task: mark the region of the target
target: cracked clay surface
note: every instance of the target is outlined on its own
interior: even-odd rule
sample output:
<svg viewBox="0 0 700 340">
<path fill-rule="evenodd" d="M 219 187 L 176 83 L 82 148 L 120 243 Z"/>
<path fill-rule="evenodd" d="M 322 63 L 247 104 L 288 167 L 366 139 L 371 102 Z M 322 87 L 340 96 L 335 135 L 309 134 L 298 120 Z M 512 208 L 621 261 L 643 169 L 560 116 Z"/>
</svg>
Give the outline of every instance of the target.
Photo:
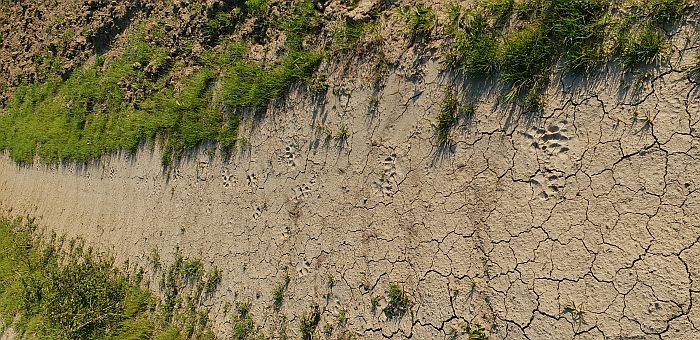
<svg viewBox="0 0 700 340">
<path fill-rule="evenodd" d="M 148 268 L 148 254 L 156 247 L 165 259 L 173 259 L 175 249 L 223 269 L 224 279 L 217 293 L 207 301 L 220 336 L 226 336 L 229 319 L 224 311 L 224 301 L 250 300 L 256 323 L 269 335 L 286 322 L 289 336 L 298 337 L 298 321 L 314 302 L 321 306 L 322 324 L 331 323 L 342 309 L 347 311 L 346 329 L 364 339 L 398 338 L 447 338 L 451 328 L 475 321 L 485 326 L 494 339 L 697 339 L 700 331 L 700 109 L 697 82 L 682 68 L 697 48 L 673 45 L 674 55 L 642 81 L 628 88 L 633 78 L 610 69 L 599 81 L 561 76 L 548 90 L 544 117 L 532 120 L 512 118 L 494 93 L 467 93 L 478 100 L 473 123 L 453 128 L 454 148 L 441 152 L 435 143 L 434 128 L 446 80 L 436 60 L 427 61 L 417 77 L 411 64 L 388 75 L 376 109 L 368 109 L 371 93 L 362 79 L 330 78 L 331 90 L 320 102 L 294 92 L 283 106 L 274 107 L 261 122 L 245 125 L 246 145 L 229 160 L 203 152 L 190 157 L 165 177 L 158 151 L 140 150 L 135 156 L 114 155 L 85 166 L 16 166 L 6 155 L 0 162 L 0 205 L 14 215 L 32 215 L 61 235 L 81 238 L 122 260 Z M 381 313 L 385 300 L 372 312 L 372 296 L 382 296 L 391 282 L 399 282 L 414 302 L 410 313 L 395 321 Z M 287 271 L 292 279 L 279 312 L 273 305 L 271 292 Z M 347 126 L 348 138 L 340 141 L 327 135 L 326 129 L 336 132 Z M 329 272 L 336 282 L 328 286 Z"/>
</svg>

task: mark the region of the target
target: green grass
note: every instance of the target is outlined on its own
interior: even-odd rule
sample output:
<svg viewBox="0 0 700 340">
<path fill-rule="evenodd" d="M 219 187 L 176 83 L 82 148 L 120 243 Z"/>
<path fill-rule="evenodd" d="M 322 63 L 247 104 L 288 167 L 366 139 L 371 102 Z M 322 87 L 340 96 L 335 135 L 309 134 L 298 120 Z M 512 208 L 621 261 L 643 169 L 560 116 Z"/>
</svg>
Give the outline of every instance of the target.
<svg viewBox="0 0 700 340">
<path fill-rule="evenodd" d="M 685 10 L 688 6 L 687 0 L 647 0 L 643 2 L 643 8 L 644 14 L 650 18 L 658 24 L 664 24 L 680 18 Z"/>
<path fill-rule="evenodd" d="M 618 57 L 622 66 L 628 70 L 636 66 L 648 64 L 652 64 L 658 61 L 662 53 L 664 44 L 664 32 L 660 29 L 653 26 L 649 25 L 644 27 L 638 32 L 629 33 L 623 35 L 620 42 L 619 56 Z"/>
<path fill-rule="evenodd" d="M 284 19 L 279 22 L 278 27 L 282 29 L 286 34 L 286 47 L 291 51 L 300 51 L 305 49 L 303 45 L 306 37 L 314 33 L 317 33 L 320 28 L 321 20 L 319 13 L 316 11 L 314 3 L 309 0 L 302 0 L 296 4 L 290 17 Z"/>
<path fill-rule="evenodd" d="M 311 340 L 319 324 L 321 319 L 321 315 L 320 310 L 318 305 L 315 304 L 311 306 L 311 311 L 302 315 L 299 324 L 299 330 L 304 340 Z"/>
<path fill-rule="evenodd" d="M 204 29 L 204 35 L 206 39 L 210 42 L 216 42 L 222 34 L 224 34 L 232 30 L 234 26 L 234 21 L 237 17 L 231 13 L 220 11 L 215 13 L 212 17 L 208 19 L 206 25 Z"/>
<path fill-rule="evenodd" d="M 514 8 L 515 2 L 514 0 L 490 0 L 492 1 L 485 2 L 482 6 L 493 15 L 494 15 L 499 19 L 503 19 L 511 13 Z"/>
<path fill-rule="evenodd" d="M 391 283 L 388 289 L 386 299 L 387 305 L 383 311 L 388 319 L 394 319 L 402 317 L 407 312 L 408 312 L 413 303 L 405 292 L 403 288 L 397 283 Z"/>
<path fill-rule="evenodd" d="M 103 72 L 96 66 L 75 70 L 65 82 L 56 76 L 50 76 L 46 81 L 19 86 L 0 118 L 0 148 L 8 151 L 11 157 L 19 163 L 31 163 L 37 155 L 44 162 L 60 162 L 66 160 L 88 161 L 107 153 L 123 150 L 134 152 L 145 141 L 161 141 L 163 165 L 169 166 L 187 151 L 207 143 L 218 143 L 226 153 L 231 151 L 237 140 L 239 110 L 245 108 L 263 111 L 270 101 L 280 96 L 294 84 L 309 77 L 322 57 L 320 53 L 302 50 L 289 51 L 277 62 L 269 64 L 254 63 L 244 59 L 245 45 L 238 43 L 228 43 L 222 52 L 209 52 L 202 56 L 201 67 L 182 81 L 178 91 L 167 85 L 170 73 L 174 67 L 165 48 L 153 43 L 146 43 L 145 35 L 150 33 L 141 31 L 130 39 L 124 54 L 108 63 Z M 221 93 L 215 98 L 213 86 L 217 83 L 221 85 Z"/>
<path fill-rule="evenodd" d="M 250 303 L 246 302 L 236 302 L 236 312 L 232 318 L 232 338 L 236 340 L 245 340 L 266 339 L 265 335 L 258 331 L 253 321 L 250 311 Z"/>
<path fill-rule="evenodd" d="M 280 307 L 283 301 L 284 295 L 284 287 L 281 283 L 277 283 L 272 292 L 273 301 L 274 307 L 279 308 Z"/>
<path fill-rule="evenodd" d="M 314 52 L 299 51 L 290 53 L 285 56 L 274 66 L 261 65 L 239 60 L 225 67 L 223 79 L 223 97 L 226 104 L 232 107 L 244 107 L 264 109 L 271 100 L 278 97 L 293 84 L 299 81 L 307 79 L 321 59 L 321 54 Z"/>
<path fill-rule="evenodd" d="M 548 71 L 553 59 L 554 47 L 551 40 L 547 38 L 546 33 L 541 26 L 533 26 L 513 34 L 506 41 L 503 49 L 503 53 L 501 69 L 501 79 L 509 81 L 513 84 L 513 88 L 518 92 L 524 88 L 537 87 L 544 83 L 547 71 Z"/>
<path fill-rule="evenodd" d="M 215 267 L 207 273 L 207 277 L 205 285 L 205 293 L 208 295 L 213 294 L 217 289 L 222 279 L 222 271 Z"/>
<path fill-rule="evenodd" d="M 245 7 L 247 12 L 253 15 L 260 15 L 265 13 L 269 7 L 269 1 L 267 0 L 246 0 L 245 3 Z"/>
<path fill-rule="evenodd" d="M 500 47 L 494 30 L 490 28 L 487 18 L 481 12 L 473 11 L 468 11 L 461 17 L 461 8 L 457 7 L 452 7 L 452 21 L 448 29 L 454 36 L 454 42 L 450 49 L 446 55 L 446 61 L 449 68 L 465 73 L 481 75 L 488 75 L 498 68 Z"/>
<path fill-rule="evenodd" d="M 335 49 L 342 50 L 349 50 L 355 47 L 363 37 L 367 29 L 371 27 L 370 23 L 354 22 L 348 22 L 334 29 L 333 34 L 333 45 Z"/>
<path fill-rule="evenodd" d="M 408 33 L 415 37 L 426 37 L 430 35 L 435 25 L 436 17 L 431 7 L 421 3 L 415 5 L 402 7 L 399 12 L 404 19 Z"/>
<path fill-rule="evenodd" d="M 22 337 L 56 339 L 111 339 L 133 339 L 156 338 L 182 339 L 194 336 L 204 339 L 214 338 L 207 325 L 206 312 L 200 311 L 191 313 L 186 310 L 178 311 L 178 320 L 167 322 L 157 308 L 158 299 L 149 292 L 141 288 L 125 274 L 115 268 L 111 259 L 96 256 L 91 248 L 85 248 L 82 242 L 71 241 L 69 249 L 65 251 L 59 250 L 62 241 L 55 238 L 38 239 L 35 225 L 15 221 L 0 220 L 0 244 L 3 254 L 0 258 L 0 316 L 5 327 L 11 327 Z M 186 315 L 195 315 L 197 319 L 187 319 Z M 188 309 L 195 311 L 193 305 Z"/>
<path fill-rule="evenodd" d="M 451 40 L 445 55 L 447 69 L 454 72 L 485 76 L 498 75 L 512 86 L 504 97 L 511 100 L 518 98 L 521 103 L 524 99 L 538 95 L 548 84 L 550 75 L 561 66 L 571 72 L 582 73 L 611 60 L 617 61 L 627 70 L 641 65 L 657 63 L 663 52 L 665 37 L 660 27 L 681 18 L 687 6 L 685 0 L 648 0 L 617 14 L 610 9 L 610 2 L 601 0 L 534 0 L 516 3 L 508 0 L 490 0 L 481 2 L 470 10 L 453 5 L 448 8 L 449 21 L 446 32 Z"/>
<path fill-rule="evenodd" d="M 452 139 L 450 136 L 450 132 L 452 128 L 457 121 L 457 117 L 459 108 L 459 103 L 454 92 L 450 88 L 444 92 L 444 97 L 438 117 L 438 124 L 436 128 L 436 139 L 439 146 L 448 146 L 452 143 Z"/>
</svg>

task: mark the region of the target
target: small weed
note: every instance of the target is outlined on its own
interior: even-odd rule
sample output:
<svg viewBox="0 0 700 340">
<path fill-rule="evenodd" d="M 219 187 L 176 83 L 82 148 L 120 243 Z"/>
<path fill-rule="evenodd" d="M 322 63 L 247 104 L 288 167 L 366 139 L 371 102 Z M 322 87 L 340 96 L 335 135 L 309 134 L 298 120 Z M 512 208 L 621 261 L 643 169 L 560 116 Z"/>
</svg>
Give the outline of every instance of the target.
<svg viewBox="0 0 700 340">
<path fill-rule="evenodd" d="M 299 325 L 299 329 L 302 335 L 302 339 L 307 340 L 311 339 L 320 321 L 321 317 L 320 310 L 318 305 L 315 304 L 311 306 L 311 311 L 302 315 Z"/>
<path fill-rule="evenodd" d="M 455 327 L 450 326 L 449 330 L 447 333 L 448 339 L 455 340 L 459 338 L 463 335 L 467 335 L 466 339 L 471 340 L 488 340 L 489 338 L 483 326 L 476 324 L 462 324 L 461 326 Z"/>
<path fill-rule="evenodd" d="M 459 104 L 453 89 L 446 89 L 438 118 L 438 124 L 436 128 L 436 138 L 439 146 L 448 146 L 453 142 L 450 136 L 450 132 L 452 128 L 457 121 L 457 116 L 459 108 Z"/>
<path fill-rule="evenodd" d="M 314 94 L 324 94 L 328 91 L 329 87 L 327 81 L 327 74 L 321 72 L 317 77 L 308 79 L 307 82 L 307 89 L 309 93 Z"/>
<path fill-rule="evenodd" d="M 245 340 L 254 339 L 257 332 L 251 315 L 249 310 L 251 305 L 247 302 L 236 302 L 237 313 L 232 319 L 232 338 L 238 340 Z"/>
<path fill-rule="evenodd" d="M 159 253 L 158 248 L 154 247 L 151 252 L 150 261 L 153 268 L 156 271 L 160 270 L 161 266 L 160 256 Z"/>
<path fill-rule="evenodd" d="M 413 303 L 407 295 L 401 286 L 397 283 L 391 283 L 388 290 L 386 298 L 387 304 L 383 311 L 387 318 L 392 319 L 399 318 L 403 316 L 409 310 Z"/>
<path fill-rule="evenodd" d="M 541 112 L 543 109 L 544 105 L 543 105 L 541 97 L 536 91 L 532 90 L 528 94 L 525 98 L 523 104 L 523 108 L 528 112 Z"/>
<path fill-rule="evenodd" d="M 215 292 L 221 282 L 222 278 L 222 271 L 216 267 L 208 272 L 206 281 L 205 286 L 205 291 L 207 295 L 209 295 Z"/>
<path fill-rule="evenodd" d="M 372 313 L 376 313 L 377 309 L 379 306 L 381 297 L 378 295 L 372 295 L 370 301 L 371 309 Z"/>
<path fill-rule="evenodd" d="M 291 279 L 288 271 L 286 269 L 283 274 L 283 280 L 284 286 L 285 288 L 289 286 Z"/>
<path fill-rule="evenodd" d="M 425 37 L 429 36 L 433 29 L 435 24 L 435 15 L 432 9 L 424 4 L 420 3 L 413 6 L 406 6 L 400 9 L 400 13 L 403 17 L 409 33 L 415 37 Z"/>
<path fill-rule="evenodd" d="M 339 310 L 337 315 L 336 316 L 337 321 L 340 326 L 344 326 L 347 322 L 347 312 L 345 308 Z"/>
<path fill-rule="evenodd" d="M 371 111 L 375 111 L 379 105 L 379 97 L 375 94 L 373 94 L 369 96 L 368 101 L 368 107 Z"/>
<path fill-rule="evenodd" d="M 66 29 L 62 34 L 62 39 L 65 41 L 69 41 L 73 39 L 76 35 L 76 34 L 75 30 L 71 29 Z"/>
<path fill-rule="evenodd" d="M 191 282 L 197 282 L 202 278 L 204 271 L 203 263 L 197 259 L 189 259 L 184 262 L 181 271 L 181 273 L 186 281 Z"/>
<path fill-rule="evenodd" d="M 339 130 L 337 136 L 336 134 L 335 139 L 342 143 L 343 142 L 347 140 L 349 136 L 349 131 L 347 125 L 342 125 Z"/>
<path fill-rule="evenodd" d="M 588 325 L 584 318 L 585 314 L 582 304 L 577 306 L 573 301 L 562 308 L 562 314 L 568 314 L 571 318 L 578 331 L 584 325 Z"/>
<path fill-rule="evenodd" d="M 328 338 L 329 337 L 332 335 L 334 328 L 333 324 L 329 323 L 328 323 L 324 325 L 323 330 L 324 336 L 325 334 Z"/>
<path fill-rule="evenodd" d="M 460 108 L 460 115 L 468 125 L 472 123 L 475 115 L 476 109 L 474 104 L 470 103 L 463 105 Z"/>
<path fill-rule="evenodd" d="M 327 275 L 327 286 L 330 290 L 331 289 L 334 287 L 335 283 L 335 279 L 333 273 L 329 272 Z"/>
<path fill-rule="evenodd" d="M 284 293 L 284 288 L 282 284 L 278 283 L 273 289 L 272 293 L 273 301 L 274 304 L 276 308 L 280 307 L 283 301 Z"/>
<path fill-rule="evenodd" d="M 322 131 L 325 137 L 325 140 L 328 141 L 332 139 L 333 137 L 333 130 L 328 126 L 327 125 L 325 126 L 319 124 L 318 129 Z"/>
</svg>

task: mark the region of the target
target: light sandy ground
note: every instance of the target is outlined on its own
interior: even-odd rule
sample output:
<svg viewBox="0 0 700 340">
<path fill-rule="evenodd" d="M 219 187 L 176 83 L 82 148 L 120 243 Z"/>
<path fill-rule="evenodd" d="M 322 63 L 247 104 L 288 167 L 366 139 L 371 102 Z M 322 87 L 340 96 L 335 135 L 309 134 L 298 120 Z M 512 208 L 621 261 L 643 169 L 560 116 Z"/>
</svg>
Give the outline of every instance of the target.
<svg viewBox="0 0 700 340">
<path fill-rule="evenodd" d="M 440 152 L 435 144 L 434 126 L 447 79 L 438 74 L 440 67 L 434 60 L 417 69 L 410 65 L 389 74 L 376 111 L 368 110 L 371 92 L 366 79 L 350 80 L 331 73 L 331 90 L 322 103 L 294 94 L 260 121 L 245 128 L 247 146 L 229 161 L 202 152 L 182 163 L 167 179 L 163 174 L 158 151 L 142 150 L 135 157 L 115 155 L 88 166 L 45 166 L 19 167 L 5 156 L 0 162 L 0 206 L 15 215 L 38 215 L 40 223 L 70 237 L 78 236 L 124 260 L 149 268 L 147 257 L 155 247 L 167 261 L 178 247 L 187 256 L 198 257 L 225 270 L 222 286 L 210 302 L 221 337 L 227 333 L 224 301 L 249 300 L 257 323 L 270 335 L 286 319 L 287 333 L 297 338 L 299 317 L 317 302 L 324 312 L 319 330 L 327 323 L 336 325 L 339 310 L 347 310 L 347 329 L 364 338 L 441 338 L 464 322 L 478 322 L 490 328 L 493 339 L 697 339 L 700 329 L 700 139 L 697 83 L 683 69 L 696 49 L 672 48 L 671 61 L 632 86 L 634 76 L 621 77 L 614 70 L 598 80 L 557 79 L 549 90 L 544 119 L 513 119 L 492 93 L 467 88 L 459 91 L 479 100 L 474 121 L 454 129 L 455 152 Z M 384 296 L 390 282 L 401 282 L 414 302 L 411 313 L 394 322 L 381 313 L 383 300 L 375 314 L 371 309 L 372 295 Z M 280 312 L 273 308 L 271 291 L 287 270 L 292 278 Z M 350 132 L 346 143 L 325 136 L 328 129 L 335 137 L 344 125 Z M 329 272 L 336 279 L 332 289 L 327 285 Z"/>
</svg>

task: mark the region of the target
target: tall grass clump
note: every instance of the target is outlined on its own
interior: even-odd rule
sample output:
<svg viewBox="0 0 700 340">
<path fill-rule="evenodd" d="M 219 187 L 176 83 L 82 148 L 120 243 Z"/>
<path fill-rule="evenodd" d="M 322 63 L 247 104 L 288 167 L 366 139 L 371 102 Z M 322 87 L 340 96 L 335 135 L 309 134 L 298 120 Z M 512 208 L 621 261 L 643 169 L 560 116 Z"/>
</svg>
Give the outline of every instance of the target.
<svg viewBox="0 0 700 340">
<path fill-rule="evenodd" d="M 303 43 L 306 37 L 320 29 L 321 19 L 317 11 L 316 11 L 314 3 L 310 0 L 302 0 L 294 6 L 291 16 L 288 18 L 281 20 L 278 25 L 286 34 L 286 45 L 289 50 L 294 51 L 300 51 L 304 49 Z"/>
<path fill-rule="evenodd" d="M 586 72 L 597 65 L 613 60 L 618 62 L 627 70 L 640 65 L 657 63 L 663 51 L 665 37 L 661 28 L 682 16 L 688 4 L 683 0 L 651 0 L 634 3 L 625 11 L 618 14 L 610 7 L 615 5 L 603 0 L 535 0 L 524 2 L 517 2 L 506 0 L 486 0 L 469 9 L 453 5 L 448 8 L 449 22 L 446 31 L 451 42 L 445 53 L 446 67 L 456 73 L 482 76 L 497 75 L 512 85 L 506 94 L 506 99 L 533 98 L 547 86 L 550 75 L 560 66 L 569 71 L 579 73 Z"/>
<path fill-rule="evenodd" d="M 453 6 L 451 10 L 451 21 L 448 29 L 454 37 L 453 44 L 446 55 L 446 61 L 449 68 L 462 73 L 481 75 L 489 75 L 499 67 L 500 49 L 497 33 L 489 24 L 488 19 L 483 13 L 472 10 L 462 13 L 459 7 Z"/>
<path fill-rule="evenodd" d="M 157 338 L 180 339 L 195 337 L 202 339 L 213 339 L 213 334 L 206 324 L 206 313 L 178 309 L 178 320 L 166 320 L 157 307 L 158 298 L 146 290 L 139 287 L 138 282 L 116 269 L 112 260 L 97 255 L 80 241 L 63 242 L 54 237 L 42 237 L 34 225 L 0 218 L 0 245 L 4 254 L 0 258 L 0 317 L 3 327 L 12 327 L 19 337 L 62 339 L 134 339 Z M 189 309 L 196 310 L 193 304 Z"/>
<path fill-rule="evenodd" d="M 403 17 L 409 34 L 415 37 L 426 37 L 430 35 L 435 25 L 436 16 L 431 7 L 421 3 L 409 6 L 405 6 L 400 9 L 399 14 Z"/>
<path fill-rule="evenodd" d="M 178 86 L 173 86 L 170 81 L 177 68 L 161 40 L 164 34 L 160 28 L 140 28 L 128 38 L 127 46 L 122 54 L 115 58 L 75 70 L 66 81 L 54 75 L 44 81 L 18 86 L 0 118 L 0 149 L 8 151 L 11 157 L 19 163 L 31 163 L 37 155 L 43 162 L 60 162 L 66 160 L 89 161 L 106 153 L 124 150 L 134 152 L 145 142 L 158 142 L 163 150 L 163 165 L 168 166 L 181 157 L 188 151 L 205 144 L 218 144 L 225 153 L 233 149 L 237 139 L 240 109 L 264 110 L 270 101 L 282 95 L 297 82 L 307 79 L 321 60 L 322 54 L 302 47 L 303 39 L 317 26 L 319 18 L 311 1 L 303 1 L 295 7 L 294 15 L 281 24 L 288 34 L 287 51 L 275 62 L 262 63 L 246 60 L 244 43 L 227 42 L 223 49 L 198 55 L 198 64 L 188 76 L 178 78 Z M 230 20 L 228 13 L 214 15 L 216 29 L 220 29 L 219 24 Z M 214 88 L 221 88 L 216 94 Z"/>
</svg>

